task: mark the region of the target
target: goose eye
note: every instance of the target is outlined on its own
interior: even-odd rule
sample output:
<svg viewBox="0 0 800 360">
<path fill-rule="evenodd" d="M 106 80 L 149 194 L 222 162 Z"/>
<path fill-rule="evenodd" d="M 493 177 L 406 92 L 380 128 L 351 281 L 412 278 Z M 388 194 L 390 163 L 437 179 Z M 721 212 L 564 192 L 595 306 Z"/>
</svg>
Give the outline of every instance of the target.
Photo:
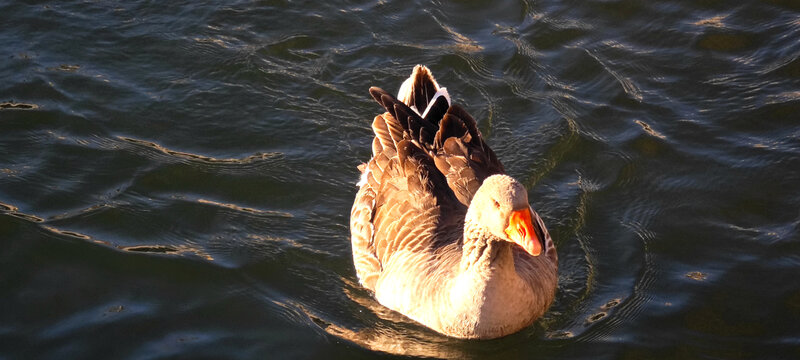
<svg viewBox="0 0 800 360">
<path fill-rule="evenodd" d="M 500 205 L 498 201 L 494 200 L 493 199 L 493 204 L 495 208 L 499 209 L 500 207 Z"/>
</svg>

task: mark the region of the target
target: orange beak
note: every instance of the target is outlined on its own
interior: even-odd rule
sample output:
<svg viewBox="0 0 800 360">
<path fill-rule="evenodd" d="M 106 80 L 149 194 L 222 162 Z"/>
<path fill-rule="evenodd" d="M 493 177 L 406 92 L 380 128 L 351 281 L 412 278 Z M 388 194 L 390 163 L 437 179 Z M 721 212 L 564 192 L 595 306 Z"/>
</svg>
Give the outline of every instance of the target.
<svg viewBox="0 0 800 360">
<path fill-rule="evenodd" d="M 542 250 L 541 242 L 534 229 L 531 216 L 529 209 L 518 210 L 513 211 L 509 219 L 509 224 L 505 231 L 506 235 L 515 243 L 519 245 L 532 256 L 537 256 L 541 254 Z"/>
</svg>

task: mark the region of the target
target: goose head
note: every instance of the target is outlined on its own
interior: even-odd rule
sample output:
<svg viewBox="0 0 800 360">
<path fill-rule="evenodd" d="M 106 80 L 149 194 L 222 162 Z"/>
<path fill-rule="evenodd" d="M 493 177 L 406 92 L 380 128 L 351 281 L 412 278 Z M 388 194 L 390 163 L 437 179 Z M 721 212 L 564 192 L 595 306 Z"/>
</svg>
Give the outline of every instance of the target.
<svg viewBox="0 0 800 360">
<path fill-rule="evenodd" d="M 490 234 L 494 238 L 510 242 L 520 246 L 531 256 L 538 256 L 542 253 L 544 237 L 546 233 L 538 216 L 530 207 L 526 190 L 523 185 L 513 178 L 506 175 L 497 174 L 486 178 L 472 199 L 467 212 L 466 221 L 477 227 L 481 232 Z"/>
</svg>

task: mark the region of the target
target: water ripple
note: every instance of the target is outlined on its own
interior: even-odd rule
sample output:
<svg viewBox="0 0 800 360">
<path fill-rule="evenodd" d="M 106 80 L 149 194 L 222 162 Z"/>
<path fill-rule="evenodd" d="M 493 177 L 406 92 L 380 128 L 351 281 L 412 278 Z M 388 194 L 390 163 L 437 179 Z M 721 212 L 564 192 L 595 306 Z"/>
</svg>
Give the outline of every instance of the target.
<svg viewBox="0 0 800 360">
<path fill-rule="evenodd" d="M 449 358 L 647 358 L 783 358 L 795 354 L 800 289 L 785 276 L 800 269 L 798 254 L 800 141 L 798 80 L 800 75 L 800 25 L 797 2 L 777 0 L 732 4 L 716 2 L 556 1 L 440 2 L 410 5 L 400 1 L 352 2 L 236 1 L 223 4 L 128 2 L 0 2 L 5 60 L 0 66 L 0 238 L 5 242 L 0 257 L 0 308 L 14 310 L 0 313 L 0 353 L 12 358 L 134 358 L 173 357 L 258 358 L 270 353 L 292 358 L 349 358 L 393 354 Z M 480 342 L 447 339 L 381 306 L 356 282 L 349 245 L 348 217 L 358 175 L 356 166 L 369 157 L 370 121 L 379 108 L 367 95 L 370 85 L 395 90 L 415 64 L 425 64 L 477 120 L 479 128 L 511 174 L 523 181 L 559 248 L 559 294 L 549 312 L 533 326 L 506 338 Z"/>
</svg>

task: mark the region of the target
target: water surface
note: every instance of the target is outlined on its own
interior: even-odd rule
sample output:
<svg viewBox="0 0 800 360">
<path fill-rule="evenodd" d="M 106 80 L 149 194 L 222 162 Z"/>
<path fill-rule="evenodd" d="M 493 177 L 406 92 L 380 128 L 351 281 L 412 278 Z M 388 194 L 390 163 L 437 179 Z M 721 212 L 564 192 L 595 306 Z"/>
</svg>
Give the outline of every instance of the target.
<svg viewBox="0 0 800 360">
<path fill-rule="evenodd" d="M 712 358 L 717 359 L 800 358 L 800 186 L 800 5 L 795 1 L 619 1 L 304 2 L 286 1 L 230 1 L 207 5 L 193 2 L 98 1 L 0 2 L 0 268 L 0 358 L 375 358 L 394 354 L 453 358 L 622 359 Z M 559 290 L 555 304 L 541 320 L 517 334 L 491 341 L 461 341 L 442 337 L 380 306 L 357 282 L 350 255 L 348 219 L 358 177 L 356 166 L 370 157 L 371 120 L 381 109 L 367 94 L 371 85 L 395 92 L 415 64 L 427 64 L 456 101 L 469 110 L 510 174 L 526 184 L 532 202 L 547 224 L 559 250 Z"/>
</svg>

